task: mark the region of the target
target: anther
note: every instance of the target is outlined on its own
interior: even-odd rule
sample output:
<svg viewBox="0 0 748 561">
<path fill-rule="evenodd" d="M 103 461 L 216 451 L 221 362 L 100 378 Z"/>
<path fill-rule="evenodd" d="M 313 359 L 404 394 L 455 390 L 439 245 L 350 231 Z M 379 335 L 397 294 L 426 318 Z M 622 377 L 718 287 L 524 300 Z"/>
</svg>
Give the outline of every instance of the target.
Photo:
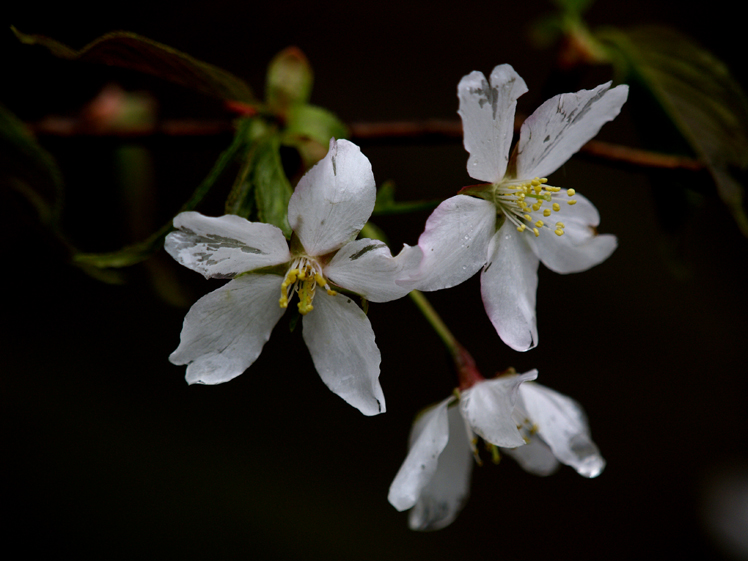
<svg viewBox="0 0 748 561">
<path fill-rule="evenodd" d="M 543 216 L 545 217 L 549 217 L 551 214 L 551 210 L 549 209 L 545 209 L 543 212 Z"/>
<path fill-rule="evenodd" d="M 560 205 L 557 203 L 553 203 L 552 206 L 553 211 L 557 211 L 556 212 L 560 211 Z"/>
<path fill-rule="evenodd" d="M 567 195 L 570 197 L 575 195 L 575 193 L 576 193 L 574 189 L 568 189 L 567 191 Z"/>
<path fill-rule="evenodd" d="M 575 205 L 577 202 L 577 200 L 571 200 L 567 202 L 569 206 L 570 205 Z"/>
</svg>

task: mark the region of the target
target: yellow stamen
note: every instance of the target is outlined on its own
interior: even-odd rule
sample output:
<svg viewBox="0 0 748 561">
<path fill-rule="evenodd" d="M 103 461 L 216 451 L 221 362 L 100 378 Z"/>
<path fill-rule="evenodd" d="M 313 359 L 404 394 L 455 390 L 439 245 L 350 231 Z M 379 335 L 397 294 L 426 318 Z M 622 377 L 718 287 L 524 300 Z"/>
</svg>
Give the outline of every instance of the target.
<svg viewBox="0 0 748 561">
<path fill-rule="evenodd" d="M 569 202 L 568 200 L 568 205 L 575 205 L 577 202 L 577 200 L 570 200 Z"/>
<path fill-rule="evenodd" d="M 545 209 L 543 212 L 544 217 L 549 217 L 551 214 L 551 210 L 549 209 Z"/>
<path fill-rule="evenodd" d="M 553 211 L 557 211 L 556 212 L 560 211 L 560 205 L 557 203 L 553 203 L 552 206 Z"/>
<path fill-rule="evenodd" d="M 567 191 L 567 195 L 570 197 L 575 195 L 576 193 L 574 189 L 568 189 Z"/>
<path fill-rule="evenodd" d="M 540 236 L 539 235 L 539 230 L 537 228 L 533 228 L 533 231 L 536 237 Z"/>
</svg>

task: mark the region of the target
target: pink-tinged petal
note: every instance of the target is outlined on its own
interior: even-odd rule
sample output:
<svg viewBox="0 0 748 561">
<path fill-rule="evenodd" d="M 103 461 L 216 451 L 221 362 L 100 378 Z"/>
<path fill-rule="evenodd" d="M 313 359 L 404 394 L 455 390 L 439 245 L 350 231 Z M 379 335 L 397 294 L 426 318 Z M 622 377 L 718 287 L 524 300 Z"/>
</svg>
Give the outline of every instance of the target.
<svg viewBox="0 0 748 561">
<path fill-rule="evenodd" d="M 449 441 L 439 457 L 436 471 L 421 491 L 417 502 L 409 514 L 409 527 L 414 530 L 425 531 L 441 529 L 452 523 L 464 506 L 469 496 L 471 474 L 474 461 L 467 435 L 466 427 L 458 407 L 451 407 L 447 412 L 449 431 Z"/>
<path fill-rule="evenodd" d="M 284 312 L 278 303 L 282 278 L 278 276 L 249 274 L 233 280 L 222 287 L 204 296 L 193 305 L 185 317 L 179 347 L 168 357 L 171 362 L 178 365 L 187 365 L 186 379 L 188 383 L 216 384 L 228 381 L 242 373 L 257 359 L 273 328 Z"/>
<path fill-rule="evenodd" d="M 522 446 L 515 448 L 502 448 L 502 451 L 511 457 L 526 471 L 534 475 L 543 476 L 547 476 L 552 474 L 556 471 L 560 465 L 550 448 L 539 438 L 535 437 L 531 437 L 529 442 Z"/>
<path fill-rule="evenodd" d="M 426 223 L 425 230 L 420 236 L 418 245 L 423 253 L 423 259 L 415 275 L 398 280 L 398 284 L 409 289 L 432 291 L 451 287 L 460 284 L 475 274 L 486 262 L 488 245 L 491 238 L 495 233 L 496 209 L 492 203 L 482 199 L 461 195 L 457 195 L 442 202 L 432 213 Z"/>
<path fill-rule="evenodd" d="M 489 83 L 481 72 L 475 71 L 462 78 L 458 86 L 459 108 L 458 112 L 463 122 L 465 148 L 470 154 L 467 167 L 468 173 L 473 178 L 492 183 L 498 183 L 503 177 L 507 167 L 510 147 L 513 135 L 514 119 L 517 98 L 527 91 L 526 84 L 510 65 L 504 64 L 494 68 Z"/>
<path fill-rule="evenodd" d="M 460 406 L 463 417 L 474 432 L 486 441 L 497 446 L 512 448 L 524 445 L 525 441 L 517 427 L 517 423 L 513 414 L 519 388 L 524 381 L 534 380 L 537 376 L 537 371 L 533 370 L 521 375 L 504 376 L 478 383 L 461 393 Z"/>
<path fill-rule="evenodd" d="M 598 476 L 605 468 L 605 461 L 591 438 L 586 416 L 580 405 L 572 399 L 540 384 L 526 384 L 520 387 L 520 394 L 523 405 L 531 420 L 538 428 L 537 434 L 547 443 L 559 461 L 574 468 L 579 474 L 590 478 Z"/>
<path fill-rule="evenodd" d="M 309 255 L 314 256 L 324 255 L 338 249 L 356 236 L 366 223 L 373 210 L 376 196 L 376 187 L 370 162 L 360 151 L 359 147 L 348 141 L 331 139 L 328 154 L 302 177 L 289 201 L 288 214 L 289 223 Z"/>
<path fill-rule="evenodd" d="M 555 171 L 585 144 L 595 136 L 603 125 L 617 116 L 628 96 L 628 86 L 620 85 L 612 89 L 609 81 L 593 89 L 558 95 L 546 101 L 524 122 L 521 128 L 517 159 L 517 177 L 527 179 L 535 177 L 546 177 Z"/>
<path fill-rule="evenodd" d="M 303 318 L 303 336 L 309 350 L 317 371 L 328 388 L 365 415 L 370 416 L 385 412 L 384 396 L 378 379 L 381 358 L 370 323 L 366 315 L 351 299 L 342 294 L 331 296 L 318 289 L 313 302 L 314 309 Z"/>
<path fill-rule="evenodd" d="M 507 220 L 490 242 L 489 249 L 489 259 L 485 266 L 481 275 L 481 294 L 487 314 L 502 340 L 514 350 L 525 351 L 535 347 L 538 342 L 535 308 L 538 279 L 537 272 L 539 261 L 524 238 L 533 235 L 527 231 L 521 233 Z"/>
<path fill-rule="evenodd" d="M 226 215 L 219 217 L 208 217 L 196 212 L 182 212 L 174 220 L 174 225 L 177 230 L 170 233 L 165 240 L 165 250 L 181 264 L 202 274 L 207 278 L 232 278 L 238 274 L 264 267 L 283 263 L 290 260 L 289 246 L 280 229 L 270 224 L 254 223 L 235 215 Z"/>
<path fill-rule="evenodd" d="M 599 223 L 599 216 L 596 209 L 589 200 L 578 194 L 573 197 L 578 201 L 574 206 L 562 205 L 562 211 L 553 214 L 554 220 L 563 222 L 565 226 L 563 236 L 558 236 L 550 229 L 541 229 L 539 237 L 532 237 L 528 241 L 533 251 L 545 266 L 555 272 L 563 274 L 581 272 L 601 263 L 607 259 L 617 247 L 617 238 L 609 234 L 598 235 L 595 228 Z"/>
<path fill-rule="evenodd" d="M 392 257 L 389 248 L 381 241 L 366 239 L 360 239 L 347 244 L 337 252 L 324 271 L 326 278 L 336 285 L 352 291 L 373 302 L 387 302 L 405 296 L 410 290 L 395 283 L 396 278 L 415 273 L 422 257 L 422 251 L 418 246 L 412 247 L 406 245 L 396 257 Z"/>
<path fill-rule="evenodd" d="M 449 439 L 449 428 L 447 411 L 449 404 L 456 399 L 451 396 L 419 415 L 414 424 L 411 431 L 408 455 L 395 477 L 389 489 L 388 500 L 399 512 L 412 508 L 419 498 L 423 489 L 429 482 L 436 471 L 439 457 L 446 446 Z"/>
</svg>

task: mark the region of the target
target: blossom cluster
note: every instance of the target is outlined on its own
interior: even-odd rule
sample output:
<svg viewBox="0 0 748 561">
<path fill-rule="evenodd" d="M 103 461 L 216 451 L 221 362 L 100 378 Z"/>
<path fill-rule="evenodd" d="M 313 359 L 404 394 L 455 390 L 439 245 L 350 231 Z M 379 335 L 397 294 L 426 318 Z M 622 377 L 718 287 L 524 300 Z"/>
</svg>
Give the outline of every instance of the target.
<svg viewBox="0 0 748 561">
<path fill-rule="evenodd" d="M 379 381 L 381 357 L 369 319 L 355 299 L 388 303 L 414 290 L 431 291 L 456 286 L 481 271 L 481 292 L 485 309 L 500 338 L 513 349 L 524 352 L 538 345 L 535 307 L 539 262 L 558 273 L 581 272 L 605 260 L 616 249 L 616 237 L 598 234 L 599 215 L 592 203 L 574 190 L 551 185 L 547 178 L 618 114 L 627 96 L 627 87 L 603 84 L 593 89 L 555 96 L 540 106 L 522 125 L 518 142 L 510 153 L 517 98 L 528 90 L 523 80 L 509 65 L 499 65 L 488 79 L 474 71 L 459 82 L 458 95 L 470 176 L 481 182 L 442 202 L 429 217 L 416 246 L 405 246 L 395 257 L 381 240 L 356 239 L 374 210 L 376 186 L 370 162 L 353 142 L 331 139 L 327 155 L 302 177 L 289 200 L 287 220 L 293 231 L 289 241 L 278 227 L 232 215 L 207 217 L 193 211 L 178 214 L 164 247 L 177 262 L 207 277 L 231 280 L 195 303 L 186 315 L 178 348 L 169 356 L 172 363 L 186 366 L 188 383 L 217 384 L 231 380 L 253 364 L 288 306 L 294 300 L 303 325 L 302 334 L 317 372 L 329 389 L 367 416 L 386 411 L 384 394 Z M 605 463 L 591 439 L 583 410 L 575 401 L 535 382 L 537 371 L 477 380 L 421 414 L 412 427 L 409 452 L 391 487 L 388 500 L 399 510 L 411 509 L 410 524 L 413 529 L 437 529 L 451 523 L 466 501 L 477 439 L 515 458 L 529 472 L 547 476 L 563 462 L 589 478 L 600 474 Z"/>
</svg>

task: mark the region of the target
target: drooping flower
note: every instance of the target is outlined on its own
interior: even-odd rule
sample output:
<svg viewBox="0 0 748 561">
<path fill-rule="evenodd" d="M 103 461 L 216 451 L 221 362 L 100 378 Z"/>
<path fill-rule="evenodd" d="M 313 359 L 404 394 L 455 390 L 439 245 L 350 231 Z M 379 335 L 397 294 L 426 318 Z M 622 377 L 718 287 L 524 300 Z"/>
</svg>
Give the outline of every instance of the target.
<svg viewBox="0 0 748 561">
<path fill-rule="evenodd" d="M 534 382 L 538 372 L 533 370 L 521 375 L 507 375 L 480 382 L 461 392 L 459 398 L 451 396 L 422 413 L 416 420 L 411 431 L 409 452 L 390 487 L 388 500 L 399 511 L 410 509 L 409 526 L 415 530 L 435 530 L 445 527 L 454 520 L 467 501 L 477 436 L 516 459 L 525 470 L 536 475 L 548 475 L 556 470 L 560 462 L 571 466 L 584 477 L 595 477 L 602 472 L 605 462 L 591 438 L 584 412 L 574 400 Z"/>
<path fill-rule="evenodd" d="M 386 302 L 403 296 L 410 290 L 396 285 L 393 278 L 418 264 L 421 257 L 420 249 L 407 247 L 394 259 L 384 242 L 355 238 L 373 211 L 376 186 L 369 161 L 352 142 L 332 139 L 327 155 L 301 178 L 288 204 L 288 220 L 294 232 L 289 245 L 280 229 L 270 224 L 250 222 L 233 214 L 211 219 L 195 212 L 183 212 L 174 219 L 175 230 L 166 238 L 165 249 L 181 264 L 210 278 L 233 279 L 222 287 L 198 300 L 186 315 L 178 348 L 169 356 L 172 363 L 187 366 L 186 380 L 190 383 L 219 384 L 238 376 L 255 361 L 295 293 L 298 297 L 298 308 L 303 318 L 303 336 L 320 377 L 331 390 L 367 416 L 385 412 L 385 402 L 379 379 L 380 355 L 368 317 L 341 289 L 357 294 L 373 302 Z"/>
<path fill-rule="evenodd" d="M 481 269 L 481 293 L 487 313 L 502 340 L 515 350 L 523 351 L 536 347 L 538 340 L 535 311 L 538 261 L 557 273 L 581 272 L 607 259 L 618 245 L 615 236 L 596 234 L 600 216 L 593 204 L 572 189 L 564 190 L 548 183 L 547 177 L 561 166 L 619 112 L 628 95 L 628 87 L 622 84 L 612 89 L 610 81 L 593 89 L 555 96 L 541 105 L 522 125 L 518 144 L 510 155 L 516 99 L 528 90 L 523 80 L 509 65 L 499 65 L 492 71 L 489 83 L 481 72 L 473 72 L 462 79 L 458 87 L 465 148 L 470 154 L 467 167 L 470 176 L 487 184 L 473 186 L 441 203 L 429 218 L 419 241 L 424 256 L 417 274 L 399 281 L 405 286 L 427 291 L 452 287 L 466 280 Z"/>
</svg>

